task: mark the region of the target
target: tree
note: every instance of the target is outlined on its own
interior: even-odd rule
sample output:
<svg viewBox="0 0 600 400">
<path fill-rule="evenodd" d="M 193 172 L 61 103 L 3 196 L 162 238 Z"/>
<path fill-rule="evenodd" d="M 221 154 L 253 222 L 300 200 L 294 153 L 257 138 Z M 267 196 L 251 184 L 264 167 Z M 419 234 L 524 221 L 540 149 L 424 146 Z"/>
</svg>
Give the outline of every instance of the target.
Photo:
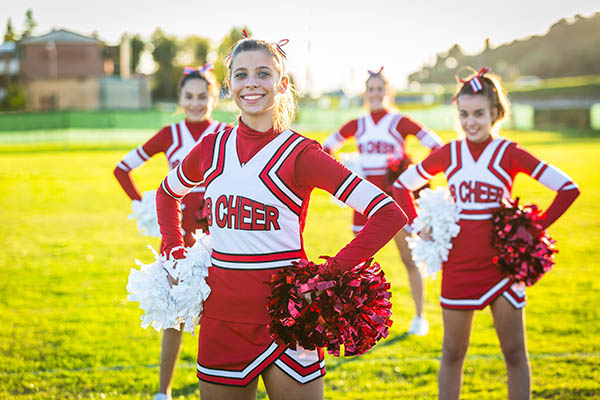
<svg viewBox="0 0 600 400">
<path fill-rule="evenodd" d="M 13 27 L 11 18 L 8 18 L 6 29 L 6 32 L 4 36 L 4 42 L 12 42 L 16 41 L 16 34 Z"/>
<path fill-rule="evenodd" d="M 194 54 L 195 61 L 199 64 L 205 64 L 207 61 L 207 57 L 209 52 L 211 48 L 211 44 L 209 39 L 205 38 L 198 38 L 197 42 L 195 43 Z"/>
<path fill-rule="evenodd" d="M 25 88 L 20 84 L 16 83 L 12 83 L 8 85 L 6 95 L 3 99 L 0 100 L 0 110 L 13 111 L 20 110 L 24 110 L 26 106 L 26 102 L 27 98 Z"/>
<path fill-rule="evenodd" d="M 192 35 L 184 38 L 178 59 L 178 62 L 182 65 L 187 65 L 197 67 L 204 65 L 207 61 L 207 56 L 211 49 L 210 39 L 194 35 Z"/>
<path fill-rule="evenodd" d="M 154 75 L 153 93 L 153 97 L 157 99 L 168 100 L 174 100 L 177 96 L 177 83 L 182 69 L 175 67 L 174 60 L 178 52 L 180 45 L 176 37 L 169 36 L 158 27 L 153 34 L 150 41 L 153 47 L 152 54 L 154 61 L 158 64 L 158 68 Z"/>
<path fill-rule="evenodd" d="M 146 44 L 138 33 L 131 38 L 131 49 L 132 57 L 131 64 L 132 72 L 135 72 L 139 63 L 141 58 L 141 54 L 142 54 L 145 48 Z"/>
<path fill-rule="evenodd" d="M 226 69 L 224 61 L 227 56 L 233 49 L 233 45 L 238 41 L 243 38 L 242 34 L 242 30 L 245 30 L 251 37 L 251 32 L 249 28 L 245 26 L 246 27 L 233 27 L 226 36 L 222 40 L 218 47 L 218 58 L 215 63 L 215 68 L 214 72 L 219 82 L 224 82 L 226 78 Z"/>
<path fill-rule="evenodd" d="M 25 29 L 23 33 L 23 37 L 31 36 L 37 24 L 33 18 L 33 11 L 32 9 L 28 9 L 25 14 Z"/>
</svg>

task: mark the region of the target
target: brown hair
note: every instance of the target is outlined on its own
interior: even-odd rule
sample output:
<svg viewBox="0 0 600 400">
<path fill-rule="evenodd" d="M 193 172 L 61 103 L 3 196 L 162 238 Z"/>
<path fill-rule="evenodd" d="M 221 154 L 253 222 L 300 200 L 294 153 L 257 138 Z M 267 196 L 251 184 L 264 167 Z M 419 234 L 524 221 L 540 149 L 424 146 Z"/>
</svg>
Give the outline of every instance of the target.
<svg viewBox="0 0 600 400">
<path fill-rule="evenodd" d="M 236 56 L 245 51 L 251 51 L 260 50 L 265 51 L 273 57 L 275 67 L 281 78 L 288 77 L 286 70 L 285 58 L 278 48 L 277 44 L 255 39 L 242 39 L 236 43 L 226 63 L 229 79 L 231 79 L 231 66 Z M 287 90 L 283 93 L 279 94 L 276 98 L 275 110 L 273 116 L 273 127 L 275 131 L 281 132 L 288 129 L 295 116 L 296 110 L 295 88 L 290 81 Z"/>
<path fill-rule="evenodd" d="M 480 95 L 485 97 L 489 102 L 491 110 L 497 110 L 497 116 L 491 125 L 494 127 L 508 117 L 509 109 L 509 102 L 502 86 L 500 77 L 490 72 L 490 68 L 485 68 L 478 72 L 473 72 L 466 80 L 458 79 L 457 91 L 454 98 L 457 102 L 461 95 Z M 476 77 L 482 88 L 479 91 L 474 89 L 471 82 Z"/>
<path fill-rule="evenodd" d="M 206 82 L 209 93 L 215 102 L 218 100 L 221 88 L 217 81 L 215 76 L 213 72 L 209 70 L 205 72 L 201 72 L 197 70 L 195 70 L 190 73 L 183 75 L 180 79 L 178 85 L 178 92 L 181 93 L 181 91 L 186 82 L 192 79 L 200 79 Z"/>
</svg>

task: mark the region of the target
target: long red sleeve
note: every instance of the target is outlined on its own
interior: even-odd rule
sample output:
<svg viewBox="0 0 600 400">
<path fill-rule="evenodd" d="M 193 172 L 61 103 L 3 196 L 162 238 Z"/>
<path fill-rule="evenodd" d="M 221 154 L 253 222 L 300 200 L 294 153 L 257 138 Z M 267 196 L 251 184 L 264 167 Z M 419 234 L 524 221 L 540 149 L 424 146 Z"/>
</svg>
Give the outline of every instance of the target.
<svg viewBox="0 0 600 400">
<path fill-rule="evenodd" d="M 556 190 L 555 198 L 542 217 L 541 225 L 545 229 L 557 220 L 562 215 L 563 215 L 579 195 L 580 191 L 571 178 L 555 167 L 543 162 L 516 143 L 512 143 L 507 150 L 507 155 L 501 164 L 506 170 L 510 171 L 513 178 L 520 172 L 525 173 L 551 189 Z"/>
<path fill-rule="evenodd" d="M 553 223 L 561 216 L 562 216 L 580 194 L 579 189 L 575 189 L 566 191 L 561 191 L 557 192 L 555 197 L 552 203 L 549 207 L 544 213 L 540 222 L 543 229 L 546 229 Z"/>
<path fill-rule="evenodd" d="M 162 237 L 161 248 L 161 252 L 168 255 L 173 248 L 184 245 L 183 236 L 181 230 L 181 221 L 180 200 L 173 197 L 166 192 L 162 185 L 157 189 L 156 200 L 158 221 Z M 192 180 L 198 182 L 202 181 L 204 172 L 210 165 L 211 159 L 211 152 L 214 145 L 215 135 L 211 133 L 195 147 L 190 152 L 182 162 L 181 167 L 187 177 Z"/>
<path fill-rule="evenodd" d="M 139 148 L 145 157 L 150 158 L 157 154 L 166 152 L 173 143 L 171 128 L 170 126 L 165 126 L 158 132 L 149 139 Z M 142 196 L 131 174 L 132 170 L 137 166 L 128 165 L 122 161 L 113 172 L 117 180 L 125 192 L 131 200 L 141 200 Z M 212 120 L 209 119 L 198 122 L 184 121 L 193 138 L 197 141 L 211 124 Z"/>
<path fill-rule="evenodd" d="M 130 166 L 122 162 L 114 169 L 113 173 L 119 183 L 127 195 L 132 200 L 141 200 L 142 196 L 131 174 L 131 173 L 135 166 Z M 141 146 L 145 156 L 149 158 L 158 153 L 165 152 L 172 142 L 171 137 L 171 132 L 169 127 L 164 127 Z"/>
<path fill-rule="evenodd" d="M 131 176 L 131 171 L 125 171 L 119 167 L 115 167 L 113 173 L 119 183 L 127 195 L 131 200 L 141 200 L 142 196 L 140 191 Z"/>
<path fill-rule="evenodd" d="M 158 221 L 162 238 L 161 243 L 161 253 L 168 255 L 172 249 L 180 246 L 183 247 L 184 243 L 181 227 L 181 219 L 180 200 L 172 197 L 165 192 L 162 187 L 158 187 L 156 194 L 156 201 Z"/>
<path fill-rule="evenodd" d="M 349 269 L 375 254 L 381 248 L 405 225 L 408 220 L 405 213 L 394 203 L 390 203 L 380 209 L 371 216 L 363 228 L 353 240 L 337 253 L 333 260 L 343 269 Z M 295 174 L 296 180 L 300 187 L 318 187 L 333 194 L 350 172 L 349 170 L 328 154 L 319 149 L 318 145 L 312 145 L 299 155 L 295 168 Z"/>
</svg>

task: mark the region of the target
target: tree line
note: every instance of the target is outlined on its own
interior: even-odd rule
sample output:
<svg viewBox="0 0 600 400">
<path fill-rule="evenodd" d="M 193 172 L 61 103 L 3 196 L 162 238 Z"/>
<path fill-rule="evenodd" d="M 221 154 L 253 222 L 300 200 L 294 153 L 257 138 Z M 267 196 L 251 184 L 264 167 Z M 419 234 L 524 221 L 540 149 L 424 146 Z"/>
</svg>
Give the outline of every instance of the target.
<svg viewBox="0 0 600 400">
<path fill-rule="evenodd" d="M 477 70 L 484 66 L 489 66 L 506 81 L 513 81 L 522 76 L 536 76 L 543 79 L 587 75 L 600 75 L 600 11 L 589 18 L 578 15 L 568 19 L 562 19 L 551 26 L 546 34 L 532 36 L 495 47 L 490 47 L 489 38 L 485 41 L 483 51 L 475 55 L 464 54 L 459 44 L 456 44 L 446 51 L 438 54 L 434 65 L 425 65 L 418 71 L 409 75 L 409 82 L 416 81 L 422 83 L 454 83 L 457 75 L 462 77 L 470 72 L 463 69 L 468 65 Z"/>
</svg>

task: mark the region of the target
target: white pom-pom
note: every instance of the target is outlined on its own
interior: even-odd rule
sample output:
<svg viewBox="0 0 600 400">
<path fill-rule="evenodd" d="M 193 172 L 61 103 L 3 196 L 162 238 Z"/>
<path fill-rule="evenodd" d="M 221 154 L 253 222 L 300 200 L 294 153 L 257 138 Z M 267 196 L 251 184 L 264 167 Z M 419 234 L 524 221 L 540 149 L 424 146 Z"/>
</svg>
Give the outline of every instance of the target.
<svg viewBox="0 0 600 400">
<path fill-rule="evenodd" d="M 364 172 L 361 166 L 360 159 L 360 154 L 357 152 L 343 152 L 338 154 L 341 162 L 344 166 L 359 176 L 364 178 Z M 347 205 L 333 196 L 331 196 L 331 202 L 343 208 Z"/>
<path fill-rule="evenodd" d="M 132 202 L 132 208 L 133 214 L 128 215 L 130 219 L 136 219 L 140 234 L 160 238 L 161 236 L 158 222 L 156 206 L 156 190 L 151 190 L 143 193 L 142 201 L 134 200 Z"/>
<path fill-rule="evenodd" d="M 447 260 L 448 254 L 452 246 L 452 239 L 458 235 L 460 227 L 457 223 L 460 218 L 460 208 L 456 205 L 448 190 L 444 187 L 439 187 L 434 190 L 426 189 L 420 192 L 417 202 L 418 208 L 418 216 L 411 225 L 414 232 L 431 231 L 432 240 L 424 240 L 416 235 L 407 238 L 408 244 L 412 252 L 412 257 L 422 274 L 433 279 L 440 269 L 443 262 Z"/>
<path fill-rule="evenodd" d="M 156 261 L 148 266 L 136 259 L 136 264 L 140 266 L 140 270 L 131 269 L 126 290 L 130 293 L 127 297 L 129 301 L 138 301 L 145 314 L 141 316 L 141 325 L 144 329 L 151 325 L 156 330 L 171 328 L 180 329 L 181 323 L 185 324 L 184 330 L 188 331 L 193 334 L 195 327 L 198 323 L 203 307 L 203 303 L 209 295 L 211 290 L 206 281 L 211 263 L 211 253 L 210 240 L 207 235 L 201 233 L 196 236 L 196 242 L 193 247 L 186 248 L 186 258 L 175 260 L 158 254 L 149 246 L 155 255 Z M 166 274 L 171 275 L 178 283 L 170 287 Z"/>
</svg>

